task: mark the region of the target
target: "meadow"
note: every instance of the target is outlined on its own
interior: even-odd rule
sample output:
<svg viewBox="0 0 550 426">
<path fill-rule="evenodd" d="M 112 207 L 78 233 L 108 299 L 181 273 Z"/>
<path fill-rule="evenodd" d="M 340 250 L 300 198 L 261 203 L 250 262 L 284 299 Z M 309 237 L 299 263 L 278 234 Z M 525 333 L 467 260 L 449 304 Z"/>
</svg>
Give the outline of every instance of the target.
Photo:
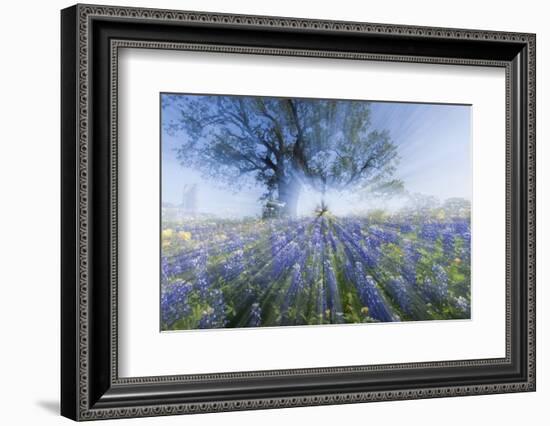
<svg viewBox="0 0 550 426">
<path fill-rule="evenodd" d="M 311 325 L 461 319 L 470 319 L 470 223 L 469 212 L 433 209 L 421 212 L 405 211 L 390 214 L 382 211 L 338 217 L 325 210 L 306 218 L 270 218 L 220 219 L 208 216 L 183 218 L 179 220 L 163 220 L 161 268 L 161 330 L 172 330 Z"/>
</svg>

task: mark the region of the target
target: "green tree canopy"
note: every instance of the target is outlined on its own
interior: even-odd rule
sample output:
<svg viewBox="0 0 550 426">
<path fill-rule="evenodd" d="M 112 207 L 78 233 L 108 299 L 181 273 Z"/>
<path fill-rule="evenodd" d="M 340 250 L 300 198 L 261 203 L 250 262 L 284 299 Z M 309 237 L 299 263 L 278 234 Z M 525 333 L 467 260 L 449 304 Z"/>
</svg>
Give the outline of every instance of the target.
<svg viewBox="0 0 550 426">
<path fill-rule="evenodd" d="M 371 128 L 370 103 L 363 101 L 227 96 L 163 95 L 162 108 L 174 108 L 177 112 L 177 118 L 165 123 L 165 130 L 171 134 L 181 136 L 181 143 L 177 150 L 177 156 L 182 165 L 196 168 L 205 175 L 236 187 L 253 183 L 262 185 L 265 189 L 264 198 L 278 200 L 284 207 L 282 212 L 291 216 L 295 215 L 299 194 L 304 186 L 312 187 L 323 194 L 329 190 L 341 190 L 372 185 L 378 188 L 395 186 L 397 181 L 391 180 L 398 160 L 396 147 L 392 142 L 388 132 Z"/>
</svg>

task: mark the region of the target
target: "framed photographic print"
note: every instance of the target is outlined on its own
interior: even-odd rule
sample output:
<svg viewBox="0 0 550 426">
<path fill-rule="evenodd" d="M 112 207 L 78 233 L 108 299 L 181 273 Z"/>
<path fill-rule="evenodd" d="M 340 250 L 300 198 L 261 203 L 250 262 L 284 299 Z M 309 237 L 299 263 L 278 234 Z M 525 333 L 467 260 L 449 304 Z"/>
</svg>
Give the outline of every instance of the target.
<svg viewBox="0 0 550 426">
<path fill-rule="evenodd" d="M 84 5 L 62 10 L 62 376 L 61 413 L 74 420 L 132 417 L 527 391 L 535 391 L 535 36 L 531 34 Z"/>
</svg>

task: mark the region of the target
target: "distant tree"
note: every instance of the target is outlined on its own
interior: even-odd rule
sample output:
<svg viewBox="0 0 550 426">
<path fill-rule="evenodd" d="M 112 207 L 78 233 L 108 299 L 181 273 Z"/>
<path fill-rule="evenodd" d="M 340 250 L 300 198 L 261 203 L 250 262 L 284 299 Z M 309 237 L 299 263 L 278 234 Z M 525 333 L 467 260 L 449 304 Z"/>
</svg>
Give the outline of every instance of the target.
<svg viewBox="0 0 550 426">
<path fill-rule="evenodd" d="M 165 129 L 171 135 L 181 137 L 181 143 L 177 151 L 177 156 L 182 165 L 195 167 L 204 174 L 237 188 L 243 185 L 260 183 L 265 189 L 264 199 L 275 200 L 283 205 L 282 214 L 295 217 L 300 192 L 304 186 L 310 186 L 323 194 L 330 189 L 342 190 L 374 183 L 381 189 L 385 184 L 395 186 L 397 181 L 391 181 L 397 162 L 397 147 L 391 142 L 389 132 L 371 129 L 370 103 L 362 101 L 346 101 L 232 96 L 163 95 L 162 108 L 177 110 L 176 118 L 164 123 Z"/>
<path fill-rule="evenodd" d="M 452 214 L 470 215 L 471 203 L 469 200 L 463 198 L 457 197 L 453 197 L 455 198 L 450 198 L 444 201 L 442 208 L 446 211 Z"/>
<path fill-rule="evenodd" d="M 426 195 L 421 193 L 407 193 L 407 209 L 417 213 L 424 214 L 428 214 L 432 210 L 440 207 L 440 202 L 438 198 L 434 196 L 430 195 Z"/>
</svg>

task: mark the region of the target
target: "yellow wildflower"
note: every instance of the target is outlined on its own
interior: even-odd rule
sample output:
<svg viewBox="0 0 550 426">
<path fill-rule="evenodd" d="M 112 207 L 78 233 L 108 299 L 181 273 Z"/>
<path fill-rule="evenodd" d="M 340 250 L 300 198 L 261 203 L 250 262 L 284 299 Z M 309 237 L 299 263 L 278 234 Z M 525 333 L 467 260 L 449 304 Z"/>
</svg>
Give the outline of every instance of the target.
<svg viewBox="0 0 550 426">
<path fill-rule="evenodd" d="M 183 240 L 185 241 L 189 241 L 191 238 L 192 234 L 190 232 L 182 231 L 181 231 L 178 233 L 178 237 Z"/>
<path fill-rule="evenodd" d="M 369 308 L 366 306 L 365 306 L 361 308 L 361 313 L 365 314 L 363 315 L 368 315 L 369 311 Z"/>
<path fill-rule="evenodd" d="M 172 229 L 168 228 L 162 231 L 162 238 L 165 239 L 171 238 L 173 236 L 174 232 Z"/>
</svg>

